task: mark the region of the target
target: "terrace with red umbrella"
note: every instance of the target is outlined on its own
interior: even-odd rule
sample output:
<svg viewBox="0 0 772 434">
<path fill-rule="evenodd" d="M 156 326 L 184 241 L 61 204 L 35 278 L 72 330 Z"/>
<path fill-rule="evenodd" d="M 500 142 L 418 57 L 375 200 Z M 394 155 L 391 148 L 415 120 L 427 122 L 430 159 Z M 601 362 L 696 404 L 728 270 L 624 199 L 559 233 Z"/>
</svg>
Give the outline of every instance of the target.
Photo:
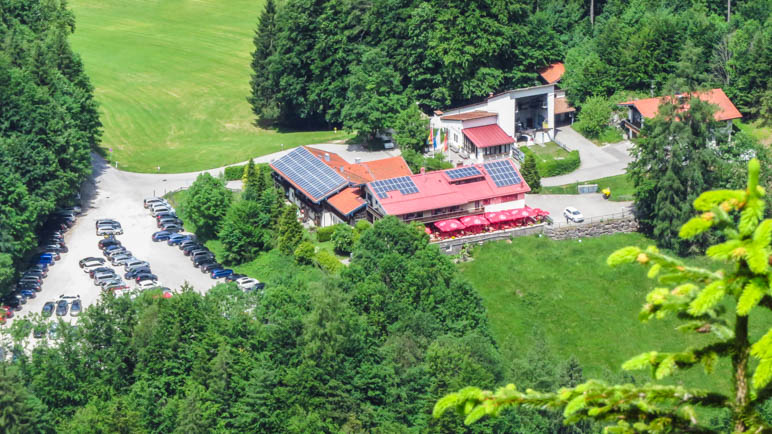
<svg viewBox="0 0 772 434">
<path fill-rule="evenodd" d="M 470 233 L 480 233 L 484 227 L 485 227 L 491 224 L 484 216 L 480 215 L 472 215 L 460 218 L 461 223 L 464 224 Z"/>
<path fill-rule="evenodd" d="M 449 220 L 444 220 L 433 223 L 440 233 L 444 234 L 446 236 L 451 236 L 455 235 L 455 232 L 464 230 L 467 227 L 458 220 L 454 219 L 447 219 Z"/>
<path fill-rule="evenodd" d="M 498 229 L 509 229 L 514 219 L 508 212 L 504 211 L 497 211 L 493 212 L 485 212 L 484 216 L 491 224 L 493 228 Z"/>
</svg>

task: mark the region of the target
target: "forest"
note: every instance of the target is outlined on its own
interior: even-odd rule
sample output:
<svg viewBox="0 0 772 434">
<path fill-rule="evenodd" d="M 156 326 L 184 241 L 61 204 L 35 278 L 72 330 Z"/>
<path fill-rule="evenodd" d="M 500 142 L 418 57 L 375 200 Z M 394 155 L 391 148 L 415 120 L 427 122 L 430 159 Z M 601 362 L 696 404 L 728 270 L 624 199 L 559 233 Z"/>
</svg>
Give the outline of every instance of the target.
<svg viewBox="0 0 772 434">
<path fill-rule="evenodd" d="M 701 87 L 722 87 L 747 120 L 772 121 L 772 28 L 770 0 L 692 0 L 675 2 L 660 0 L 484 0 L 476 1 L 376 0 L 367 3 L 343 1 L 289 0 L 280 3 L 268 2 L 256 28 L 251 103 L 261 121 L 275 121 L 298 129 L 317 125 L 342 125 L 350 130 L 374 132 L 391 127 L 399 114 L 418 104 L 425 113 L 473 101 L 502 90 L 540 84 L 536 70 L 554 61 L 565 61 L 566 72 L 561 84 L 573 104 L 579 107 L 592 95 L 610 99 L 613 104 L 631 96 L 657 96 L 669 90 L 672 75 L 685 51 L 696 52 L 694 67 Z"/>
<path fill-rule="evenodd" d="M 80 189 L 81 184 L 91 172 L 90 150 L 100 141 L 100 123 L 91 85 L 78 55 L 71 50 L 67 38 L 74 30 L 75 20 L 62 1 L 0 0 L 0 180 L 0 292 L 9 287 L 16 269 L 24 262 L 38 243 L 37 233 L 49 215 Z"/>
</svg>

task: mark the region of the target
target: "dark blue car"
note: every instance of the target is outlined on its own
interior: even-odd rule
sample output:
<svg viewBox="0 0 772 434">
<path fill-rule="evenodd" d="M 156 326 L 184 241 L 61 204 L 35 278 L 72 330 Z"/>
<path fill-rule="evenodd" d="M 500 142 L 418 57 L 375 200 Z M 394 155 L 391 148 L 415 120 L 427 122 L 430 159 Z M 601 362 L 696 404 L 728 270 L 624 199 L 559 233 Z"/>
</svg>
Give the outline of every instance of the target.
<svg viewBox="0 0 772 434">
<path fill-rule="evenodd" d="M 166 231 L 157 231 L 159 232 L 155 232 L 152 236 L 152 240 L 156 242 L 165 241 L 169 240 L 170 236 L 172 235 L 170 232 Z"/>
<path fill-rule="evenodd" d="M 188 235 L 174 234 L 168 239 L 167 244 L 171 246 L 176 245 L 178 245 L 183 242 L 191 239 L 192 238 Z"/>
<path fill-rule="evenodd" d="M 226 277 L 232 274 L 233 274 L 233 270 L 229 269 L 216 269 L 211 272 L 211 277 L 212 279 L 216 279 Z"/>
<path fill-rule="evenodd" d="M 53 265 L 55 261 L 53 255 L 46 253 L 39 255 L 37 262 L 39 264 Z"/>
</svg>

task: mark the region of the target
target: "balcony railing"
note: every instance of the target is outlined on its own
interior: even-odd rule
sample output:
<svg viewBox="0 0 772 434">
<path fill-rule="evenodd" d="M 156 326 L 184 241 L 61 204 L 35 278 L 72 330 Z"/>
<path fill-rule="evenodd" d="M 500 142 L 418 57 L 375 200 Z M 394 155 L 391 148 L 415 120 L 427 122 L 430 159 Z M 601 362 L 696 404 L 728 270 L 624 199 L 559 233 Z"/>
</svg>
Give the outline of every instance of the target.
<svg viewBox="0 0 772 434">
<path fill-rule="evenodd" d="M 463 217 L 469 215 L 479 214 L 484 212 L 484 208 L 474 208 L 472 209 L 468 209 L 444 213 L 429 216 L 417 217 L 405 219 L 402 220 L 406 222 L 410 222 L 415 221 L 423 223 L 432 223 L 438 221 L 459 217 Z"/>
</svg>

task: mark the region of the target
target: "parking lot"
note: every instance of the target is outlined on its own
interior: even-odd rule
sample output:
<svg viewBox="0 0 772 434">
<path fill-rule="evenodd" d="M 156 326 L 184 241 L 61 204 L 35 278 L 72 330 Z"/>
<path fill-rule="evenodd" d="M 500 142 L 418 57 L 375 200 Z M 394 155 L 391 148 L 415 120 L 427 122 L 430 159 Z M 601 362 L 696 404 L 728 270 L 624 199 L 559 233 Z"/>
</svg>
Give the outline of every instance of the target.
<svg viewBox="0 0 772 434">
<path fill-rule="evenodd" d="M 69 252 L 61 254 L 61 259 L 49 268 L 48 275 L 43 281 L 41 292 L 34 298 L 27 301 L 11 320 L 23 317 L 30 313 L 40 313 L 46 301 L 57 301 L 61 296 L 80 297 L 84 308 L 96 302 L 102 291 L 78 265 L 79 260 L 86 257 L 104 257 L 97 244 L 101 238 L 96 235 L 95 224 L 97 219 L 112 218 L 120 222 L 124 233 L 116 237 L 135 257 L 149 262 L 153 273 L 158 276 L 158 284 L 177 291 L 186 281 L 202 293 L 223 280 L 214 280 L 194 267 L 189 258 L 175 246 L 169 246 L 164 242 L 152 242 L 151 235 L 158 230 L 155 220 L 143 206 L 143 197 L 152 195 L 152 188 L 149 192 L 135 182 L 126 182 L 118 171 L 108 170 L 97 161 L 95 165 L 95 178 L 85 184 L 82 192 L 83 212 L 64 236 Z M 122 277 L 125 272 L 122 266 L 114 267 L 106 263 Z M 133 282 L 126 281 L 133 289 Z M 69 314 L 63 319 L 70 320 Z"/>
</svg>

